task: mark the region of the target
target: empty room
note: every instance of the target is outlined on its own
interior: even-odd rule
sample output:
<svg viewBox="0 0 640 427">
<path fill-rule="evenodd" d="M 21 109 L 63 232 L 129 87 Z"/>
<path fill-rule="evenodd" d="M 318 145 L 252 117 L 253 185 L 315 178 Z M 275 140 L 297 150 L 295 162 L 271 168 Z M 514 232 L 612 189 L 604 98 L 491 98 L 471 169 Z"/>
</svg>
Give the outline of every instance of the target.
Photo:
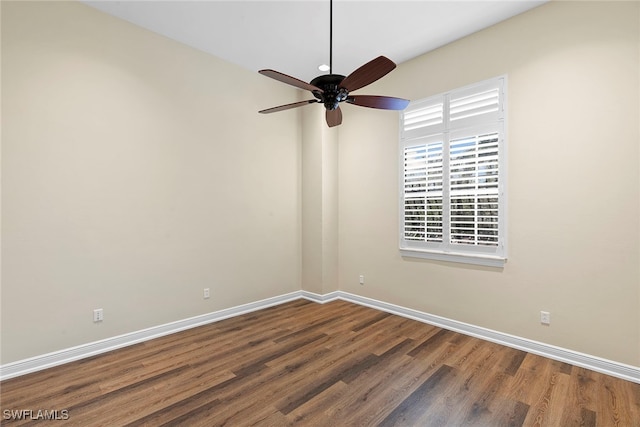
<svg viewBox="0 0 640 427">
<path fill-rule="evenodd" d="M 0 1 L 1 32 L 1 170 L 0 419 L 1 425 L 154 426 L 640 426 L 640 1 L 456 1 L 308 0 L 270 1 Z"/>
</svg>

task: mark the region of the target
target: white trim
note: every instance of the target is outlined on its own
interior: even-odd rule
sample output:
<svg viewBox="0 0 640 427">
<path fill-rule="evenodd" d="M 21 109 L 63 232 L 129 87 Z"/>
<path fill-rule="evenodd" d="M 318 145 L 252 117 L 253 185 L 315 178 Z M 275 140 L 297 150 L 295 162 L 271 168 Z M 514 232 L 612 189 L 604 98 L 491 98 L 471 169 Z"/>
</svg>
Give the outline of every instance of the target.
<svg viewBox="0 0 640 427">
<path fill-rule="evenodd" d="M 324 295 L 311 292 L 302 290 L 301 293 L 301 297 L 310 301 L 322 304 L 336 300 L 341 298 L 340 297 L 341 292 L 337 291 L 332 292 Z"/>
<path fill-rule="evenodd" d="M 117 336 L 85 344 L 6 364 L 0 366 L 0 380 L 4 380 L 82 359 L 156 338 L 251 312 L 299 299 L 303 297 L 302 291 L 294 292 L 205 314 Z"/>
<path fill-rule="evenodd" d="M 434 250 L 433 251 L 424 249 L 406 248 L 400 248 L 400 253 L 402 257 L 427 259 L 439 261 L 455 262 L 469 264 L 493 267 L 503 268 L 506 262 L 506 258 L 495 256 L 479 254 L 464 253 L 446 252 Z"/>
<path fill-rule="evenodd" d="M 339 299 L 401 316 L 450 330 L 538 355 L 595 371 L 636 383 L 640 383 L 640 367 L 632 366 L 555 346 L 503 333 L 477 326 L 438 316 L 384 302 L 357 295 L 344 292 L 340 292 Z"/>
<path fill-rule="evenodd" d="M 399 195 L 398 199 L 399 207 L 398 235 L 399 249 L 402 257 L 409 257 L 503 268 L 507 258 L 507 216 L 508 198 L 506 190 L 507 176 L 507 94 L 508 76 L 505 74 L 413 102 L 399 116 Z M 492 192 L 493 196 L 498 198 L 498 236 L 499 240 L 495 246 L 452 242 L 453 220 L 451 213 L 451 199 L 450 182 L 453 178 L 451 160 L 453 143 L 456 139 L 482 135 L 487 133 L 496 133 L 498 137 L 497 147 L 498 153 L 497 166 L 499 181 L 496 195 Z M 406 200 L 424 201 L 429 195 L 442 197 L 441 216 L 441 238 L 439 242 L 427 240 L 426 229 L 423 240 L 406 239 L 407 213 Z M 407 167 L 406 149 L 420 147 L 428 150 L 429 144 L 441 144 L 442 148 L 441 164 L 430 164 L 428 154 L 424 160 L 426 187 L 424 191 L 414 194 L 415 198 L 407 197 L 405 184 L 407 170 L 411 171 L 413 166 Z M 497 96 L 497 110 L 487 111 L 478 115 L 452 121 L 451 117 L 452 101 L 483 92 L 489 90 Z M 406 130 L 404 117 L 428 107 L 443 104 L 442 123 Z M 430 167 L 442 170 L 441 187 L 439 191 L 429 188 Z M 427 227 L 429 216 L 425 214 L 424 220 Z M 414 159 L 416 165 L 420 165 L 420 161 Z"/>
<path fill-rule="evenodd" d="M 578 366 L 640 384 L 640 367 L 633 366 L 511 335 L 469 324 L 365 297 L 341 291 L 335 291 L 324 295 L 306 291 L 298 291 L 262 300 L 130 333 L 14 362 L 0 366 L 0 381 L 85 358 L 173 333 L 299 299 L 305 299 L 322 304 L 336 300 L 342 300 L 383 311 L 443 328 L 545 357 Z"/>
</svg>

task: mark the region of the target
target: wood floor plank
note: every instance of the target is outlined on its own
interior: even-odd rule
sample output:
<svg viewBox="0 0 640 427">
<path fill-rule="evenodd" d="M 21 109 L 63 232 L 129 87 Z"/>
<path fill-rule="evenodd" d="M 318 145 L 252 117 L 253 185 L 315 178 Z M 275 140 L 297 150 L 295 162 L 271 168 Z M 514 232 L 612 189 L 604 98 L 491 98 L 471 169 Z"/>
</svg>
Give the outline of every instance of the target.
<svg viewBox="0 0 640 427">
<path fill-rule="evenodd" d="M 352 403 L 342 408 L 347 425 L 377 425 L 383 421 L 391 409 L 397 407 L 441 366 L 454 355 L 458 345 L 447 342 L 443 342 L 441 346 L 435 349 L 426 357 L 416 359 L 407 355 L 400 358 L 393 359 L 393 363 L 383 370 L 379 370 L 368 377 L 359 378 L 355 384 L 360 386 L 354 389 Z"/>
<path fill-rule="evenodd" d="M 495 421 L 495 416 L 489 411 L 489 406 L 497 397 L 502 384 L 507 376 L 503 371 L 493 369 L 493 365 L 497 363 L 500 359 L 499 347 L 492 343 L 471 341 L 463 347 L 466 351 L 465 356 L 457 360 L 456 364 L 451 365 L 457 369 L 456 381 L 450 381 L 455 384 L 447 394 L 452 397 L 446 397 L 438 407 L 446 408 L 446 420 L 453 425 L 466 425 L 476 423 L 480 424 Z M 436 407 L 432 412 L 437 413 L 441 420 L 445 418 L 440 410 Z M 432 414 L 424 414 L 423 418 L 434 419 Z"/>
<path fill-rule="evenodd" d="M 399 424 L 406 425 L 418 425 L 417 422 L 424 413 L 428 411 L 430 405 L 437 397 L 440 392 L 439 389 L 446 387 L 447 382 L 454 369 L 447 365 L 441 365 L 431 376 L 416 389 L 379 424 L 382 427 L 394 426 Z"/>
<path fill-rule="evenodd" d="M 515 349 L 505 349 L 504 352 L 503 368 L 505 373 L 513 377 L 517 372 L 522 364 L 527 353 L 523 351 Z"/>
<path fill-rule="evenodd" d="M 530 410 L 524 422 L 529 425 L 549 425 L 554 420 L 559 420 L 562 414 L 561 407 L 563 405 L 556 403 L 566 396 L 567 384 L 568 375 L 552 370 L 549 374 L 542 377 L 539 385 L 541 393 L 537 393 L 537 399 L 530 406 Z"/>
<path fill-rule="evenodd" d="M 51 425 L 78 426 L 313 426 L 513 426 L 601 426 L 640 427 L 640 385 L 581 368 L 344 301 L 319 304 L 299 300 L 234 317 L 0 383 L 0 406 L 3 426 Z M 68 410 L 68 421 L 31 420 L 31 414 L 44 410 Z M 5 419 L 7 414 L 17 414 L 15 419 Z"/>
<path fill-rule="evenodd" d="M 630 407 L 633 403 L 633 397 L 629 395 L 627 387 L 619 387 L 615 385 L 617 381 L 610 377 L 598 373 L 599 381 L 604 387 L 599 388 L 599 393 L 597 401 L 597 406 L 596 417 L 599 424 L 615 426 L 621 426 L 632 425 L 634 422 L 640 424 L 640 418 L 632 419 L 631 415 L 632 411 Z"/>
<path fill-rule="evenodd" d="M 369 371 L 365 371 L 348 384 L 348 392 L 339 400 L 334 402 L 326 411 L 327 416 L 332 419 L 340 419 L 347 425 L 376 425 L 375 420 L 382 420 L 390 408 L 397 406 L 407 395 L 406 390 L 397 390 L 393 388 L 400 382 L 408 387 L 419 380 L 424 371 L 422 367 L 415 363 L 413 358 L 403 355 L 398 355 L 391 365 L 377 366 Z M 408 378 L 414 378 L 413 382 L 398 380 L 401 373 Z"/>
<path fill-rule="evenodd" d="M 287 415 L 287 421 L 293 425 L 304 425 L 320 427 L 334 425 L 336 417 L 332 415 L 332 409 L 341 402 L 350 397 L 352 388 L 340 380 L 314 398 L 303 404 Z"/>
<path fill-rule="evenodd" d="M 590 409 L 593 405 L 592 389 L 590 385 L 596 382 L 590 378 L 588 371 L 582 368 L 577 368 L 572 370 L 570 382 L 566 397 L 564 410 L 560 421 L 563 425 L 596 426 L 595 411 Z"/>
</svg>

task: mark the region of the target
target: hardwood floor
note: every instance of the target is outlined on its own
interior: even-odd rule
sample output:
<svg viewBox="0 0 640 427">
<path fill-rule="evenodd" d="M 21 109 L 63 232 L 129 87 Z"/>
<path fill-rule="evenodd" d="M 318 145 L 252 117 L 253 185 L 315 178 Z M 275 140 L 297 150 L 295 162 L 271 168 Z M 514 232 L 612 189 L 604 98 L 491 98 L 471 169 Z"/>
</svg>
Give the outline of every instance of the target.
<svg viewBox="0 0 640 427">
<path fill-rule="evenodd" d="M 339 300 L 322 305 L 300 300 L 178 333 L 58 367 L 1 382 L 2 425 L 129 426 L 446 426 L 640 426 L 640 385 Z M 44 412 L 67 420 L 43 421 Z M 22 414 L 26 420 L 8 419 L 12 415 Z"/>
</svg>

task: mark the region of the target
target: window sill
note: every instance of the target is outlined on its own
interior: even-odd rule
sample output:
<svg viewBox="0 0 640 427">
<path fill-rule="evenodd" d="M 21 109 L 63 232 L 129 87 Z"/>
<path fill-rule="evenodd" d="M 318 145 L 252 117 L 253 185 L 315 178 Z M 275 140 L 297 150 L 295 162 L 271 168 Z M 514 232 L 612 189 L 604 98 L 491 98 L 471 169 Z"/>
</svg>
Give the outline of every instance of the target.
<svg viewBox="0 0 640 427">
<path fill-rule="evenodd" d="M 503 268 L 507 258 L 497 256 L 478 254 L 466 254 L 450 252 L 433 251 L 401 248 L 400 253 L 402 257 L 427 259 L 439 261 L 453 262 L 460 263 L 492 267 Z"/>
</svg>

